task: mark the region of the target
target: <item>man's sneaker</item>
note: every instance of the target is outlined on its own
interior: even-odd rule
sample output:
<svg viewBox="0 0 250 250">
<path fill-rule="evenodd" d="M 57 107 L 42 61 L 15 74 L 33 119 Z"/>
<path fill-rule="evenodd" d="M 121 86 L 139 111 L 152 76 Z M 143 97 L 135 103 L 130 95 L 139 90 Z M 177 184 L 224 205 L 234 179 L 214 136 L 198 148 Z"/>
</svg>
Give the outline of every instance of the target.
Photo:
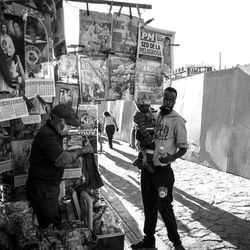
<svg viewBox="0 0 250 250">
<path fill-rule="evenodd" d="M 132 244 L 131 247 L 133 249 L 139 249 L 137 250 L 142 249 L 150 249 L 155 248 L 155 242 L 151 242 L 147 241 L 144 239 L 143 240 L 137 243 Z"/>
<path fill-rule="evenodd" d="M 178 245 L 180 246 L 176 246 L 175 249 L 176 250 L 184 250 L 186 249 L 182 246 L 184 245 Z"/>
</svg>

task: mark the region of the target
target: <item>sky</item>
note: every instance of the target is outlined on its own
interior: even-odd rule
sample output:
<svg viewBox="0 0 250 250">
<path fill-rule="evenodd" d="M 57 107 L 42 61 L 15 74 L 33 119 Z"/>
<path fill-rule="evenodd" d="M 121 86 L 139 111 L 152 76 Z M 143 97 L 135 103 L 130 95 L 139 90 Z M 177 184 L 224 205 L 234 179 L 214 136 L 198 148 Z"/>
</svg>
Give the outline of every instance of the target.
<svg viewBox="0 0 250 250">
<path fill-rule="evenodd" d="M 150 26 L 161 29 L 175 32 L 174 44 L 180 44 L 180 46 L 174 48 L 174 69 L 191 64 L 200 65 L 212 65 L 218 70 L 221 61 L 221 69 L 234 67 L 238 65 L 250 64 L 250 0 L 155 0 L 127 0 L 126 2 L 152 5 L 152 9 L 140 9 L 141 17 L 146 21 L 149 19 L 154 18 Z M 64 3 L 65 15 L 65 29 L 67 45 L 72 44 L 78 44 L 79 18 L 79 9 L 86 9 L 86 3 L 80 3 L 68 1 Z M 109 5 L 95 4 L 89 4 L 89 10 L 109 13 Z M 124 7 L 121 12 L 129 15 L 129 8 Z M 138 17 L 137 9 L 132 8 L 132 15 Z M 119 12 L 119 7 L 113 6 L 112 11 Z"/>
</svg>

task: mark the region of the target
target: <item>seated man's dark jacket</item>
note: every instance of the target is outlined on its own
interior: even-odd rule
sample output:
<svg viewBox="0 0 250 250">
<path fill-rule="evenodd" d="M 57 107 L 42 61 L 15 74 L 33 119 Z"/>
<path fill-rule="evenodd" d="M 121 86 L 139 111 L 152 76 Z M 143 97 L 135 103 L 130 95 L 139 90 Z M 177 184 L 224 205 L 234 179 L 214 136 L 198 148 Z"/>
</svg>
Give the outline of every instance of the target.
<svg viewBox="0 0 250 250">
<path fill-rule="evenodd" d="M 59 185 L 61 181 L 62 177 L 64 173 L 64 168 L 54 166 L 56 161 L 63 151 L 63 138 L 51 124 L 49 120 L 47 122 L 38 132 L 35 137 L 33 142 L 31 151 L 30 164 L 29 175 L 28 177 L 29 181 L 33 181 L 38 180 L 50 184 L 55 185 Z"/>
</svg>

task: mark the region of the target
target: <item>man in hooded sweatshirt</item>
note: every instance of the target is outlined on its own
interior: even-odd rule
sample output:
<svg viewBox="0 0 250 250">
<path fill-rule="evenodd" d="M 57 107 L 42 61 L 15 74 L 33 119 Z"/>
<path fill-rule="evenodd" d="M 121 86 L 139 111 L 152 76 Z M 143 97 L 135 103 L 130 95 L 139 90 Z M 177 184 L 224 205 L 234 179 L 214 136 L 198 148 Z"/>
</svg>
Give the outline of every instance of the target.
<svg viewBox="0 0 250 250">
<path fill-rule="evenodd" d="M 185 121 L 178 113 L 173 110 L 177 96 L 177 92 L 172 86 L 165 89 L 164 94 L 163 105 L 161 106 L 156 118 L 156 123 L 154 132 L 155 138 L 155 150 L 152 164 L 156 173 L 154 175 L 143 169 L 141 172 L 141 188 L 145 219 L 144 222 L 144 238 L 137 243 L 131 245 L 132 249 L 155 248 L 155 239 L 154 235 L 158 217 L 158 213 L 159 211 L 165 224 L 168 234 L 169 239 L 173 244 L 175 250 L 184 250 L 179 234 L 178 235 L 176 220 L 172 206 L 173 196 L 174 174 L 170 164 L 181 157 L 187 152 L 188 145 L 187 140 L 187 134 L 185 125 Z"/>
</svg>

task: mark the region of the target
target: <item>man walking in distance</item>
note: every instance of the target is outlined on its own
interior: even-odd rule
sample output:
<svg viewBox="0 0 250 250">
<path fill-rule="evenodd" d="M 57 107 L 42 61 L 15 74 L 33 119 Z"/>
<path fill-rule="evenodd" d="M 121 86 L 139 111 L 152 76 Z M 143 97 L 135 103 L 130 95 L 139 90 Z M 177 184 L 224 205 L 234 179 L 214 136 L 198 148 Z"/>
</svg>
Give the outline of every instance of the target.
<svg viewBox="0 0 250 250">
<path fill-rule="evenodd" d="M 145 219 L 144 224 L 144 238 L 139 242 L 131 245 L 132 249 L 155 248 L 155 239 L 154 235 L 158 216 L 159 211 L 165 224 L 168 233 L 168 237 L 176 250 L 185 250 L 180 239 L 177 229 L 177 224 L 172 206 L 173 194 L 174 174 L 170 164 L 184 155 L 187 151 L 188 146 L 187 141 L 187 134 L 185 126 L 185 121 L 178 113 L 173 110 L 177 96 L 177 91 L 171 87 L 165 88 L 164 95 L 163 104 L 158 112 L 155 127 L 155 150 L 153 160 L 153 166 L 156 173 L 152 174 L 144 169 L 141 172 L 141 188 Z"/>
</svg>

